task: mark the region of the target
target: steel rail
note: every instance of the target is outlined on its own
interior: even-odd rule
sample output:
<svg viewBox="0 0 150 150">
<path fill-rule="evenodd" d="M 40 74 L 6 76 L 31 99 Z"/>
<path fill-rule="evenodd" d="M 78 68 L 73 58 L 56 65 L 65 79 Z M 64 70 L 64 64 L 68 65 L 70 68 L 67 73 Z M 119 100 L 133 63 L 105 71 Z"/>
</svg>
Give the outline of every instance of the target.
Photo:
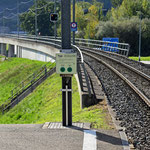
<svg viewBox="0 0 150 150">
<path fill-rule="evenodd" d="M 117 60 L 114 58 L 112 58 L 110 57 L 97 52 L 93 52 L 92 50 L 87 50 L 90 51 L 92 53 L 97 54 L 95 55 L 100 55 L 108 59 L 112 59 L 111 60 L 120 64 L 127 68 L 136 73 L 150 82 L 150 76 L 149 76 L 142 72 L 136 69 L 129 65 Z"/>
<path fill-rule="evenodd" d="M 84 54 L 93 58 L 107 67 L 120 77 L 120 78 L 126 82 L 129 87 L 130 85 L 130 88 L 134 90 L 136 94 L 138 94 L 141 99 L 150 107 L 150 101 L 138 88 L 125 77 L 118 71 L 110 65 L 105 62 L 102 60 L 98 58 L 97 57 L 90 54 L 86 52 L 81 52 Z"/>
</svg>

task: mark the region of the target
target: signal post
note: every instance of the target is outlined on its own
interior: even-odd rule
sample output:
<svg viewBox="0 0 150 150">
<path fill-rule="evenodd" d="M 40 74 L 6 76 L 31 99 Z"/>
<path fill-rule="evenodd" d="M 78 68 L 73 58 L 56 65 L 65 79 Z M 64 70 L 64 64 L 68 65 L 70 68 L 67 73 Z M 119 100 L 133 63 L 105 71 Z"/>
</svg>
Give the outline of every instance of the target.
<svg viewBox="0 0 150 150">
<path fill-rule="evenodd" d="M 56 71 L 62 78 L 62 125 L 65 126 L 72 126 L 72 77 L 76 72 L 77 65 L 77 60 L 76 53 L 74 53 L 71 47 L 71 30 L 70 26 L 71 18 L 71 4 L 70 0 L 61 0 L 61 30 L 62 40 L 62 44 L 61 48 L 62 48 L 60 53 L 56 54 Z"/>
</svg>

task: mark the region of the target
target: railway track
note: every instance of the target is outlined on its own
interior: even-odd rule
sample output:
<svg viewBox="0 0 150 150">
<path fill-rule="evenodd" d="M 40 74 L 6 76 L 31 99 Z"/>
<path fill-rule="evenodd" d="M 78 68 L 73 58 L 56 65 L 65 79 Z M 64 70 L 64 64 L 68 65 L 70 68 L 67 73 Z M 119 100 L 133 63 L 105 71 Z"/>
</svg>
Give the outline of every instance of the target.
<svg viewBox="0 0 150 150">
<path fill-rule="evenodd" d="M 136 69 L 144 73 L 149 76 L 150 76 L 150 65 L 143 64 L 137 61 L 132 60 L 127 58 L 126 56 L 120 55 L 116 53 L 112 52 L 108 52 L 101 50 L 97 50 L 93 48 L 89 48 L 81 46 L 79 46 L 80 49 L 84 51 L 87 50 L 85 51 L 89 51 L 99 53 L 104 55 L 115 59 L 128 65 L 131 66 Z"/>
<path fill-rule="evenodd" d="M 112 54 L 109 56 L 105 54 L 97 52 L 95 52 L 87 50 L 85 52 L 85 49 L 83 53 L 90 54 L 93 56 L 95 56 L 95 59 L 100 59 L 101 61 L 106 63 L 113 68 L 117 72 L 119 72 L 118 75 L 125 79 L 122 79 L 128 82 L 127 83 L 132 87 L 130 88 L 134 88 L 135 92 L 137 92 L 137 93 L 150 107 L 150 76 L 138 70 L 134 67 L 131 66 L 126 63 L 122 62 L 122 61 L 112 57 Z M 119 58 L 119 56 L 116 57 Z"/>
<path fill-rule="evenodd" d="M 132 67 L 128 64 L 120 61 L 118 57 L 120 56 L 113 57 L 112 54 L 105 54 L 104 56 L 104 53 L 101 54 L 97 52 L 93 52 L 86 49 L 83 50 L 84 59 L 97 75 L 98 77 L 101 81 L 105 90 L 107 96 L 113 108 L 115 109 L 116 113 L 116 119 L 120 120 L 121 122 L 121 126 L 124 127 L 129 140 L 136 148 L 136 149 L 145 150 L 150 150 L 150 146 L 149 148 L 150 142 L 150 78 L 147 74 L 135 69 L 135 67 Z M 116 61 L 115 57 L 118 59 Z"/>
</svg>

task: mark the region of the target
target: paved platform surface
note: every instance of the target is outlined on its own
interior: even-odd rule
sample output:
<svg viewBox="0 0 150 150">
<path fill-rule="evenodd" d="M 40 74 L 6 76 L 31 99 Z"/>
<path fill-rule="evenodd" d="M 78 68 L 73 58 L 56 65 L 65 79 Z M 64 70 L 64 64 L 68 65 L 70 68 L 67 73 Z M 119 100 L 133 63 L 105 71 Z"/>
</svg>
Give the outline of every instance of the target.
<svg viewBox="0 0 150 150">
<path fill-rule="evenodd" d="M 53 129 L 52 124 L 48 123 L 43 126 L 43 124 L 38 124 L 12 125 L 5 125 L 1 124 L 0 127 L 0 150 L 92 150 L 123 150 L 122 141 L 121 141 L 119 132 L 116 130 L 97 130 L 95 131 L 86 129 L 84 124 L 75 124 L 73 127 L 69 128 L 61 128 L 61 126 L 57 124 L 57 127 L 58 128 L 54 128 Z M 95 140 L 96 143 L 92 145 L 90 143 L 94 138 L 93 132 L 95 132 L 96 133 Z M 89 133 L 87 132 L 85 135 L 85 131 L 94 131 Z M 85 145 L 85 143 L 90 145 L 85 146 Z M 91 145 L 92 148 L 90 148 Z"/>
<path fill-rule="evenodd" d="M 150 61 L 140 61 L 145 64 L 150 64 Z"/>
</svg>

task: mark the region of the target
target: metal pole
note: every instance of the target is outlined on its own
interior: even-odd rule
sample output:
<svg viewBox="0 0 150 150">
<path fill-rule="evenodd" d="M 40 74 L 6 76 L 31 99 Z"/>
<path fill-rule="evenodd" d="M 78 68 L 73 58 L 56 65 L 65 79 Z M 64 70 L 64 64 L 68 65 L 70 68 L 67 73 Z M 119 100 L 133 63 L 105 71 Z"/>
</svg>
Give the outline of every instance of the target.
<svg viewBox="0 0 150 150">
<path fill-rule="evenodd" d="M 140 14 L 140 18 L 139 31 L 139 60 L 140 62 L 141 52 L 141 25 L 142 21 L 141 16 L 141 12 Z"/>
<path fill-rule="evenodd" d="M 70 0 L 61 0 L 61 26 L 62 44 L 62 52 L 66 53 L 70 53 L 72 52 L 71 47 L 71 31 L 70 27 L 71 17 L 71 5 Z M 72 89 L 72 77 L 66 77 L 62 76 L 62 89 L 65 89 L 65 91 L 62 91 L 62 122 L 63 126 L 72 126 L 72 92 L 70 91 L 68 91 Z"/>
<path fill-rule="evenodd" d="M 61 27 L 62 43 L 62 49 L 69 49 L 67 50 L 71 49 L 71 31 L 70 26 L 71 18 L 70 11 L 71 13 L 70 8 L 70 0 L 61 0 Z"/>
<path fill-rule="evenodd" d="M 56 21 L 55 23 L 54 21 L 54 34 L 56 40 L 57 32 Z M 56 13 L 56 0 L 54 0 L 54 13 Z"/>
<path fill-rule="evenodd" d="M 35 0 L 35 34 L 37 37 L 37 0 Z"/>
<path fill-rule="evenodd" d="M 73 22 L 75 22 L 75 0 L 73 0 Z M 75 31 L 73 31 L 73 45 L 75 45 Z"/>
<path fill-rule="evenodd" d="M 3 23 L 2 27 L 3 25 L 3 34 L 4 32 L 5 20 L 4 16 L 5 18 L 5 8 L 3 11 L 2 21 Z"/>
<path fill-rule="evenodd" d="M 17 28 L 18 38 L 19 36 L 20 25 L 19 20 L 19 0 L 17 0 Z"/>
</svg>

